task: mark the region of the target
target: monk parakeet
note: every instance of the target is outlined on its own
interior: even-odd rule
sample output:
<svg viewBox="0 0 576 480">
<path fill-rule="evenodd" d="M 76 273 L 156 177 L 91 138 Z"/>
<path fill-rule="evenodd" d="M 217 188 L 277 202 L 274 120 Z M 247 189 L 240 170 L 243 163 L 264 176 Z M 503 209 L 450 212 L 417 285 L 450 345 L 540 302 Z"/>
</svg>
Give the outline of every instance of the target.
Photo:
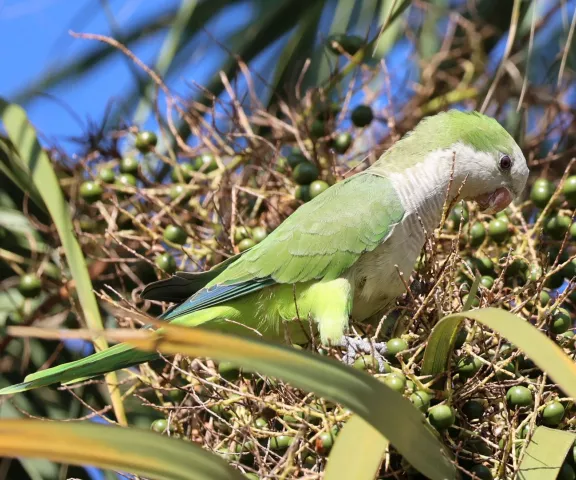
<svg viewBox="0 0 576 480">
<path fill-rule="evenodd" d="M 485 212 L 494 213 L 504 209 L 523 191 L 529 172 L 524 156 L 515 141 L 497 121 L 478 113 L 452 110 L 426 118 L 387 151 L 369 168 L 338 183 L 299 208 L 259 244 L 203 273 L 177 273 L 174 277 L 151 284 L 142 293 L 143 298 L 179 303 L 161 317 L 167 321 L 191 327 L 200 326 L 249 335 L 259 333 L 265 337 L 302 344 L 308 340 L 312 328 L 323 344 L 342 345 L 350 320 L 364 321 L 391 304 L 406 290 L 398 272 L 408 280 L 428 234 L 438 227 L 445 203 L 461 199 L 475 200 Z M 155 353 L 141 352 L 123 343 L 79 360 L 29 375 L 22 384 L 4 389 L 0 393 L 8 394 L 58 382 L 65 383 L 136 365 L 158 357 Z"/>
</svg>

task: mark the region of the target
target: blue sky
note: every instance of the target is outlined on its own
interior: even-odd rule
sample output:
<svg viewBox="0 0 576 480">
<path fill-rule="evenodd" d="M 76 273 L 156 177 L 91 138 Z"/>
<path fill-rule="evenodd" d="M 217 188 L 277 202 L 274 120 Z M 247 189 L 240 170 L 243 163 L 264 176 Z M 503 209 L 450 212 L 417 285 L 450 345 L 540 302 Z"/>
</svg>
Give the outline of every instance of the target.
<svg viewBox="0 0 576 480">
<path fill-rule="evenodd" d="M 180 0 L 164 0 L 160 2 L 147 0 L 108 1 L 86 0 L 0 0 L 0 64 L 6 66 L 0 77 L 0 96 L 12 101 L 16 93 L 55 67 L 65 64 L 83 52 L 96 46 L 92 41 L 73 38 L 67 31 L 95 33 L 111 35 L 110 18 L 115 22 L 119 31 L 146 17 L 158 15 L 180 4 Z M 77 113 L 85 124 L 87 117 L 96 120 L 103 118 L 108 102 L 123 99 L 122 95 L 135 85 L 127 59 L 121 55 L 115 55 L 77 83 L 71 82 L 49 92 Z M 82 126 L 61 104 L 47 97 L 39 97 L 25 106 L 37 129 L 50 141 L 82 134 Z M 224 54 L 216 52 L 212 56 L 205 55 L 198 69 L 198 58 L 190 58 L 190 66 L 196 63 L 192 72 L 187 68 L 186 80 L 203 81 L 203 73 L 210 72 L 217 61 L 221 60 Z M 163 33 L 138 45 L 134 52 L 148 64 L 152 64 L 163 40 Z M 209 29 L 217 36 L 225 34 L 229 27 L 219 19 Z M 182 88 L 186 82 L 183 75 L 171 82 L 174 88 Z M 235 11 L 235 17 L 239 22 L 246 21 L 248 12 L 241 16 Z M 108 15 L 103 5 L 108 5 Z"/>
<path fill-rule="evenodd" d="M 4 0 L 0 2 L 0 46 L 0 64 L 10 66 L 0 77 L 0 95 L 10 100 L 24 86 L 51 69 L 68 61 L 90 46 L 88 41 L 75 39 L 66 32 L 70 29 L 95 33 L 111 33 L 101 7 L 93 0 L 36 0 L 32 1 Z M 83 120 L 87 117 L 101 118 L 110 99 L 119 94 L 131 84 L 128 68 L 119 57 L 98 70 L 80 85 L 67 85 L 52 92 L 57 98 L 70 106 Z M 49 138 L 81 134 L 82 128 L 67 110 L 49 98 L 44 97 L 31 102 L 26 108 L 33 122 L 40 131 Z M 120 11 L 118 17 L 119 22 L 129 21 L 139 15 L 142 0 L 129 0 Z"/>
<path fill-rule="evenodd" d="M 179 5 L 181 0 L 0 0 L 0 65 L 4 66 L 0 79 L 0 95 L 10 100 L 24 87 L 59 65 L 65 64 L 82 52 L 95 47 L 95 42 L 73 38 L 67 31 L 100 33 L 114 36 L 147 17 L 158 15 Z M 39 97 L 25 106 L 33 122 L 47 142 L 61 141 L 66 137 L 82 135 L 83 127 L 59 101 L 65 104 L 78 115 L 84 125 L 88 118 L 98 121 L 102 118 L 109 102 L 120 101 L 135 84 L 128 60 L 118 53 L 82 78 L 82 82 L 70 82 L 50 92 L 59 102 L 47 97 Z M 168 83 L 178 94 L 187 92 L 186 83 L 193 81 L 204 84 L 225 55 L 209 35 L 224 43 L 229 32 L 251 20 L 250 2 L 246 2 L 238 8 L 228 9 L 206 28 L 209 33 L 203 33 L 181 72 Z M 553 50 L 558 49 L 557 28 L 570 21 L 575 1 L 571 0 L 564 3 L 564 9 L 537 38 L 536 46 L 548 43 Z M 389 60 L 399 65 L 392 70 L 398 87 L 405 86 L 407 77 L 418 78 L 401 66 L 411 50 L 404 41 L 393 51 Z M 163 33 L 138 44 L 134 52 L 147 63 L 152 64 L 162 42 Z M 257 63 L 264 69 L 270 60 L 274 60 L 274 47 Z M 541 77 L 545 69 L 538 64 L 542 57 L 534 59 L 533 74 Z M 558 0 L 540 3 L 541 8 L 548 8 Z M 498 55 L 493 55 L 492 63 L 498 62 Z M 117 26 L 115 32 L 111 27 L 111 22 Z M 554 55 L 546 55 L 544 60 L 549 59 Z"/>
</svg>

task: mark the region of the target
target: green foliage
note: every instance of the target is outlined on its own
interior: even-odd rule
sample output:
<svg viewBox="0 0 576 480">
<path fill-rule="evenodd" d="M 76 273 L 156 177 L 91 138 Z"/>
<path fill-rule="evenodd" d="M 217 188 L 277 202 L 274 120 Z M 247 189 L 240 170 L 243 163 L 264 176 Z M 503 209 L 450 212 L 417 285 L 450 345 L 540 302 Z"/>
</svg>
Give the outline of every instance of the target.
<svg viewBox="0 0 576 480">
<path fill-rule="evenodd" d="M 449 38 L 437 28 L 448 7 L 444 0 L 434 0 L 421 6 L 410 2 L 281 0 L 277 2 L 254 2 L 255 23 L 220 40 L 230 53 L 202 88 L 184 93 L 185 103 L 162 91 L 178 107 L 149 131 L 141 128 L 152 112 L 158 84 L 148 75 L 139 75 L 137 90 L 126 93 L 118 111 L 134 111 L 134 125 L 120 125 L 115 114 L 98 143 L 87 138 L 75 160 L 56 149 L 42 150 L 21 108 L 3 103 L 2 120 L 8 137 L 0 136 L 0 281 L 0 324 L 21 336 L 21 325 L 101 329 L 100 317 L 113 301 L 132 310 L 146 309 L 153 318 L 164 312 L 168 302 L 143 302 L 138 295 L 145 284 L 179 270 L 200 271 L 258 244 L 303 203 L 329 197 L 353 171 L 361 171 L 423 116 L 456 104 L 477 109 L 487 97 L 491 112 L 508 112 L 499 117 L 519 141 L 534 173 L 522 200 L 494 217 L 470 205 L 447 206 L 447 224 L 431 236 L 414 273 L 402 272 L 411 292 L 400 299 L 397 312 L 386 311 L 364 332 L 388 342 L 388 362 L 381 373 L 374 355 L 359 355 L 352 370 L 334 361 L 343 354 L 339 348 L 281 347 L 198 331 L 169 333 L 166 339 L 123 332 L 150 349 L 166 348 L 165 354 L 181 353 L 120 374 L 114 405 L 119 421 L 124 407 L 131 428 L 119 432 L 77 422 L 30 422 L 31 430 L 7 430 L 0 454 L 19 457 L 9 465 L 8 478 L 53 479 L 63 477 L 55 463 L 29 458 L 41 456 L 63 463 L 88 463 L 156 478 L 212 478 L 245 475 L 368 479 L 421 472 L 432 478 L 455 478 L 451 455 L 457 453 L 461 468 L 479 478 L 509 478 L 517 465 L 519 478 L 574 478 L 573 464 L 565 460 L 574 440 L 574 317 L 576 297 L 573 284 L 562 294 L 554 290 L 574 276 L 576 181 L 568 161 L 573 143 L 571 130 L 545 123 L 566 111 L 559 92 L 549 96 L 527 82 L 527 93 L 519 99 L 522 78 L 529 79 L 529 59 L 541 55 L 528 47 L 532 15 L 525 12 L 530 2 L 479 1 L 473 10 L 463 6 Z M 204 27 L 237 1 L 183 2 L 163 15 L 135 22 L 117 39 L 129 48 L 167 32 L 152 68 L 168 82 L 180 75 L 205 35 Z M 2 404 L 1 417 L 35 416 L 60 420 L 109 415 L 110 402 L 101 378 L 73 388 L 75 397 L 66 389 L 42 389 L 18 395 Z M 0 376 L 1 388 L 20 382 L 23 375 L 79 356 L 61 346 L 61 332 L 43 340 L 2 337 L 0 354 L 7 368 Z M 415 96 L 405 104 L 389 90 L 386 54 L 404 32 L 417 42 L 419 69 Z M 78 81 L 119 51 L 104 41 L 19 93 L 21 100 L 66 81 Z M 506 39 L 510 25 L 518 27 L 505 75 L 497 81 L 486 71 L 486 56 L 498 41 Z M 539 134 L 523 132 L 526 113 L 518 104 L 539 106 L 541 128 L 565 136 L 551 147 Z M 113 314 L 102 319 L 106 326 L 136 327 L 151 320 Z M 279 48 L 273 62 L 256 73 L 250 63 L 272 44 Z M 366 192 L 357 192 L 362 207 L 374 201 L 373 218 L 386 209 Z M 409 12 L 423 13 L 417 28 L 407 21 Z M 111 456 L 78 458 L 80 444 L 88 456 L 104 451 Z M 82 478 L 82 469 L 70 469 L 67 476 Z M 404 168 L 409 160 L 405 154 L 394 158 Z M 333 234 L 355 236 L 356 229 Z M 537 31 L 549 20 L 537 19 Z M 389 99 L 385 109 L 378 100 Z"/>
</svg>

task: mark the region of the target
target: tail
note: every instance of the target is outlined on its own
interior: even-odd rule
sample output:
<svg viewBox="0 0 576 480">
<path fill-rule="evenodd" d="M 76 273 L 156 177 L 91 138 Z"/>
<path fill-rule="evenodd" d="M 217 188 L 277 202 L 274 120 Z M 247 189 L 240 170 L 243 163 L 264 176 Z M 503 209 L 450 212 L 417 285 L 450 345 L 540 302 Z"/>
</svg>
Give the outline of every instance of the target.
<svg viewBox="0 0 576 480">
<path fill-rule="evenodd" d="M 249 294 L 258 291 L 275 282 L 267 278 L 254 281 L 243 282 L 233 285 L 223 285 L 201 290 L 193 297 L 167 311 L 160 318 L 184 326 L 193 327 L 205 324 L 210 327 L 225 330 L 238 330 L 242 333 L 246 333 L 246 329 L 240 327 L 234 323 L 228 323 L 227 320 L 240 321 L 243 316 L 246 320 L 254 316 L 254 300 Z M 0 389 L 0 395 L 13 394 L 57 383 L 73 383 L 150 361 L 159 358 L 156 352 L 143 352 L 135 349 L 128 344 L 119 344 L 113 347 L 79 360 L 50 368 L 27 376 L 23 383 Z M 169 280 L 156 282 L 155 287 L 148 286 L 149 298 L 176 299 L 195 290 L 214 274 L 213 270 L 198 274 L 182 274 Z M 229 259 L 213 269 L 217 271 L 238 258 L 238 256 Z M 175 293 L 170 294 L 171 284 L 175 289 Z M 179 284 L 178 288 L 173 286 Z"/>
<path fill-rule="evenodd" d="M 139 351 L 127 344 L 119 344 L 110 348 L 81 359 L 34 373 L 26 377 L 23 383 L 10 386 L 0 390 L 0 395 L 9 395 L 57 383 L 73 383 L 121 369 L 127 368 L 159 358 L 157 353 Z"/>
<path fill-rule="evenodd" d="M 78 382 L 114 371 L 124 369 L 157 359 L 159 355 L 155 352 L 145 352 L 135 349 L 128 344 L 123 343 L 93 354 L 88 357 L 40 371 L 27 376 L 22 383 L 0 389 L 0 395 L 8 395 L 58 383 L 65 384 Z M 205 309 L 183 315 L 173 321 L 174 323 L 190 327 L 208 323 L 218 319 L 228 318 L 235 319 L 239 317 L 239 311 L 233 307 L 219 306 Z M 223 329 L 231 328 L 224 324 L 219 327 Z"/>
</svg>

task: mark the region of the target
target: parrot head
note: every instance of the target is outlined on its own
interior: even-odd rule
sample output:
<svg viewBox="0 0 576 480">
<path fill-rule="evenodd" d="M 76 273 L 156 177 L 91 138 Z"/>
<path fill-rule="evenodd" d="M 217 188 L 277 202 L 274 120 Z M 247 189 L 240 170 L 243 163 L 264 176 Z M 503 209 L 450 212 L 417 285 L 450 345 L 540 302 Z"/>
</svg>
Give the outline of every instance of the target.
<svg viewBox="0 0 576 480">
<path fill-rule="evenodd" d="M 514 199 L 518 198 L 524 189 L 529 175 L 529 170 L 524 156 L 520 148 L 512 136 L 494 119 L 476 112 L 467 113 L 453 110 L 436 116 L 445 128 L 453 130 L 452 137 L 457 139 L 447 150 L 452 153 L 454 161 L 453 169 L 455 197 L 475 201 L 484 213 L 494 214 L 506 208 Z"/>
<path fill-rule="evenodd" d="M 495 119 L 476 112 L 465 112 L 457 110 L 450 110 L 425 118 L 377 161 L 373 168 L 388 172 L 402 173 L 406 168 L 422 176 L 438 169 L 450 173 L 451 178 L 449 196 L 450 201 L 463 199 L 475 201 L 485 213 L 497 213 L 505 208 L 523 192 L 529 173 L 524 155 L 514 139 Z"/>
</svg>

